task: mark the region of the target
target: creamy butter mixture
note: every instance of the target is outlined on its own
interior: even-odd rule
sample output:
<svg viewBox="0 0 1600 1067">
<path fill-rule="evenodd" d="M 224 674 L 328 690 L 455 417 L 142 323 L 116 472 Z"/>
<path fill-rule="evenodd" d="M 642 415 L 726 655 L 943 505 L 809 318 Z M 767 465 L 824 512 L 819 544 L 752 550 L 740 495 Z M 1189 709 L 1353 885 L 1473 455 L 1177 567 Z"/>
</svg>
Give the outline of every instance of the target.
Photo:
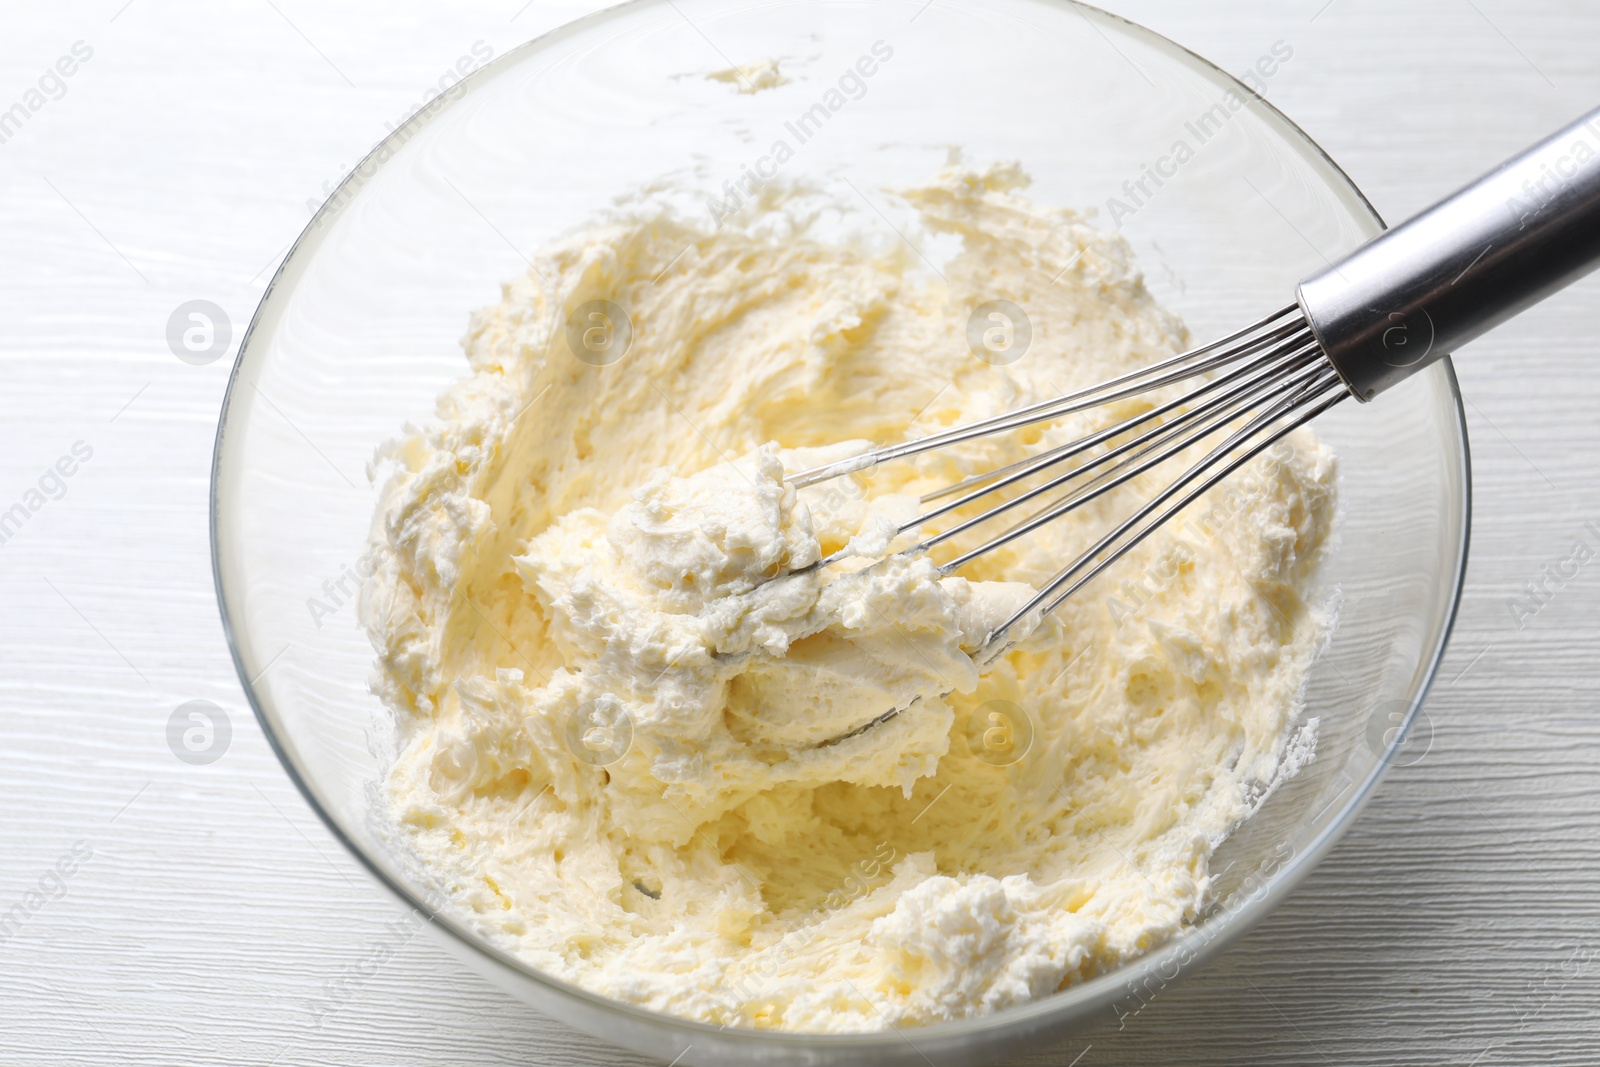
<svg viewBox="0 0 1600 1067">
<path fill-rule="evenodd" d="M 1304 430 L 1259 458 L 981 671 L 970 654 L 996 624 L 1159 483 L 1142 481 L 942 578 L 928 557 L 882 554 L 919 495 L 1143 410 L 1144 399 L 796 491 L 784 473 L 1020 406 L 1167 356 L 1185 344 L 1183 327 L 1150 299 L 1121 240 L 1026 198 L 1018 169 L 952 170 L 900 197 L 921 215 L 920 245 L 951 249 L 934 273 L 905 241 L 822 231 L 814 198 L 769 196 L 759 223 L 711 230 L 661 211 L 636 210 L 559 242 L 473 321 L 464 345 L 474 373 L 442 397 L 436 424 L 394 444 L 378 534 L 394 550 L 364 592 L 363 617 L 380 652 L 376 688 L 401 718 L 401 751 L 389 783 L 392 805 L 416 852 L 480 929 L 542 970 L 608 996 L 714 1023 L 815 1031 L 870 1030 L 972 1016 L 1034 999 L 1143 953 L 1172 935 L 1205 903 L 1211 850 L 1277 780 L 1320 619 L 1305 598 L 1334 515 L 1334 459 Z M 1025 308 L 1032 336 L 1020 359 L 979 358 L 967 337 L 974 310 L 997 299 Z M 789 574 L 847 545 L 843 564 Z M 893 707 L 907 710 L 859 734 L 852 731 Z"/>
</svg>

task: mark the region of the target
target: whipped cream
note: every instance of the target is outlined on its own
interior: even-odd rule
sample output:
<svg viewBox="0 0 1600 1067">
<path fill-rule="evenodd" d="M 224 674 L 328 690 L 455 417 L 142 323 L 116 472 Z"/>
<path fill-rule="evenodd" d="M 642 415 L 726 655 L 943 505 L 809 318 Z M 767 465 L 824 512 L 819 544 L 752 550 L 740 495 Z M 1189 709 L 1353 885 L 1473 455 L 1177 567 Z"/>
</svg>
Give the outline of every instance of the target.
<svg viewBox="0 0 1600 1067">
<path fill-rule="evenodd" d="M 1160 485 L 1152 474 L 947 576 L 893 534 L 924 493 L 1072 439 L 1140 409 L 1138 400 L 797 490 L 784 474 L 1040 400 L 1168 356 L 1187 342 L 1182 325 L 1153 302 L 1122 243 L 1071 211 L 1031 203 L 1020 169 L 952 170 L 899 197 L 958 247 L 934 276 L 898 238 L 821 232 L 814 198 L 771 191 L 759 222 L 711 230 L 650 207 L 599 223 L 554 245 L 473 320 L 464 345 L 473 374 L 441 397 L 436 422 L 391 445 L 377 535 L 394 548 L 363 593 L 362 617 L 379 652 L 374 687 L 397 715 L 402 749 L 386 785 L 393 812 L 415 853 L 475 928 L 548 973 L 621 1000 L 718 1024 L 816 1031 L 870 1030 L 968 1017 L 1035 999 L 1139 955 L 1170 937 L 1206 903 L 1211 852 L 1278 778 L 1321 620 L 1308 596 L 1334 517 L 1335 462 L 1304 429 L 1252 462 L 981 670 L 971 653 L 1045 581 Z M 1031 340 L 1019 359 L 987 359 L 967 341 L 974 310 L 999 299 L 1026 310 Z M 573 353 L 566 316 L 599 300 L 629 319 L 626 354 L 602 364 Z M 850 558 L 825 568 L 804 568 L 843 548 Z"/>
</svg>

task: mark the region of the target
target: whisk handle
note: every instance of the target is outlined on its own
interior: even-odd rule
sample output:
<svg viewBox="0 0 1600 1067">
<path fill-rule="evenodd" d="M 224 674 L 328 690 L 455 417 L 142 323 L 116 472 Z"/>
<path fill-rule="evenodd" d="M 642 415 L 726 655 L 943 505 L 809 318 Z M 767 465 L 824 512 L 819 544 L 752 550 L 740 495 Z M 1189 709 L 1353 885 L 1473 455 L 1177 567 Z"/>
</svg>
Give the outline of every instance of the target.
<svg viewBox="0 0 1600 1067">
<path fill-rule="evenodd" d="M 1363 402 L 1600 266 L 1600 109 L 1595 110 L 1300 284 L 1297 298 L 1314 333 L 1354 395 Z"/>
</svg>

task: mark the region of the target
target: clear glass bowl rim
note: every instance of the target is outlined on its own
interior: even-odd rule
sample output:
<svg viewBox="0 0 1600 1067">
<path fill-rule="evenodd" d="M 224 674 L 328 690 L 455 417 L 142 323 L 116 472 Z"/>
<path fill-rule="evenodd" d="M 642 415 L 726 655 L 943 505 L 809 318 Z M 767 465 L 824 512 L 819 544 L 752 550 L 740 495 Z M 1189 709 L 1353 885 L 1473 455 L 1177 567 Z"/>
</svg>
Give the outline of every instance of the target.
<svg viewBox="0 0 1600 1067">
<path fill-rule="evenodd" d="M 650 1028 L 675 1030 L 691 1042 L 699 1036 L 726 1047 L 730 1041 L 770 1049 L 775 1045 L 837 1054 L 870 1053 L 908 1040 L 897 1030 L 835 1034 L 726 1028 L 658 1012 L 602 996 L 534 969 L 437 911 L 388 874 L 340 824 L 295 763 L 274 710 L 261 699 L 246 668 L 223 577 L 223 542 L 219 526 L 219 486 L 230 410 L 255 331 L 286 270 L 329 210 L 367 181 L 390 142 L 404 143 L 418 128 L 448 110 L 448 104 L 432 115 L 420 110 L 381 141 L 346 175 L 291 245 L 266 288 L 241 339 L 219 414 L 210 485 L 209 530 L 214 581 L 224 633 L 243 691 L 269 743 L 293 783 L 336 839 L 391 893 L 464 948 L 560 997 L 583 1001 L 598 1012 L 625 1015 Z M 916 1028 L 917 1037 L 935 1043 L 945 1038 L 969 1041 L 986 1033 L 1065 1028 L 1106 1007 L 1184 954 L 1184 971 L 1208 959 L 1259 923 L 1309 873 L 1348 829 L 1391 764 L 1434 682 L 1459 610 L 1469 551 L 1472 504 L 1470 451 L 1463 400 L 1451 358 L 1438 361 L 1450 392 L 1459 444 L 1462 499 L 1458 561 L 1437 640 L 1388 748 L 1319 836 L 1276 871 L 1246 906 L 1221 913 L 1143 956 L 1109 972 L 1040 999 L 983 1016 Z M 1301 142 L 1293 147 L 1318 159 L 1338 177 L 1380 228 L 1388 226 L 1352 179 L 1299 125 L 1232 75 L 1185 46 L 1130 19 L 1079 0 L 1035 0 L 1052 8 L 1085 10 L 1118 23 L 1157 46 L 1227 82 Z M 467 75 L 459 85 L 468 85 L 496 65 L 514 61 L 565 36 L 600 24 L 660 0 L 628 0 L 563 24 L 521 44 Z M 1204 941 L 1194 944 L 1199 930 L 1207 931 Z"/>
</svg>

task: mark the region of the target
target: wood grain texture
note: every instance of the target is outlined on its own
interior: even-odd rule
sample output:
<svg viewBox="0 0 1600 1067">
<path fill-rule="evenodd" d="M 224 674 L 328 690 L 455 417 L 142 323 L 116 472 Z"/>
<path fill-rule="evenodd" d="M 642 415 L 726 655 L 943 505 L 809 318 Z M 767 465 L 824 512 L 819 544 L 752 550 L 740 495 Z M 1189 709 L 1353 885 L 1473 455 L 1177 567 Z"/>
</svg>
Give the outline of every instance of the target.
<svg viewBox="0 0 1600 1067">
<path fill-rule="evenodd" d="M 251 718 L 231 669 L 212 598 L 205 525 L 210 446 L 229 361 L 188 367 L 166 351 L 166 318 L 183 300 L 210 298 L 241 325 L 321 192 L 478 39 L 499 52 L 599 5 L 581 0 L 489 0 L 460 4 L 224 0 L 81 0 L 7 9 L 0 38 L 0 108 L 8 107 L 78 40 L 95 54 L 0 152 L 0 510 L 81 440 L 94 453 L 0 553 L 0 913 L 35 889 L 57 890 L 48 871 L 80 841 L 94 852 L 0 949 L 0 1064 L 629 1064 L 644 1062 L 532 1013 L 468 973 L 422 935 L 325 832 L 292 789 Z M 1354 830 L 1291 899 L 1243 942 L 1127 1019 L 1018 1062 L 1041 1065 L 1198 1064 L 1600 1063 L 1600 563 L 1589 566 L 1520 627 L 1506 603 L 1600 515 L 1600 279 L 1590 279 L 1472 347 L 1459 362 L 1474 443 L 1476 509 L 1471 570 L 1457 632 L 1426 716 L 1432 745 L 1420 763 L 1393 771 Z M 1399 7 L 1372 0 L 1107 0 L 1108 5 L 1237 71 L 1282 39 L 1296 52 L 1271 84 L 1271 97 L 1342 164 L 1388 219 L 1402 218 L 1600 99 L 1600 8 L 1574 0 L 1428 0 Z M 164 733 L 173 708 L 196 697 L 215 701 L 232 717 L 233 744 L 217 764 L 191 767 L 172 757 Z M 340 984 L 354 965 L 380 951 L 392 956 L 368 978 Z"/>
</svg>

